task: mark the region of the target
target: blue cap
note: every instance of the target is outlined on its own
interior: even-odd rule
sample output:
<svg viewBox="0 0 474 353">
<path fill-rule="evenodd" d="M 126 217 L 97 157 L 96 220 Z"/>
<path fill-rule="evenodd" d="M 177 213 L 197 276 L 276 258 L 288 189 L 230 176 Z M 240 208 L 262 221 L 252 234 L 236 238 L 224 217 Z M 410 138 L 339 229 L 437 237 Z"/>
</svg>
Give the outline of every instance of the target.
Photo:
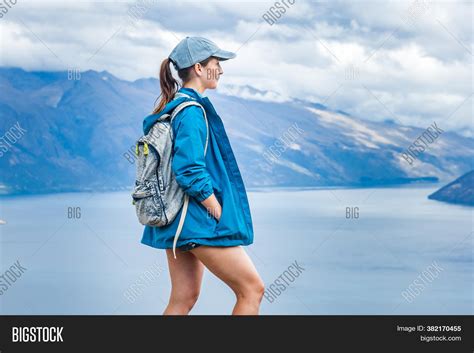
<svg viewBox="0 0 474 353">
<path fill-rule="evenodd" d="M 175 69 L 180 70 L 189 67 L 206 59 L 212 56 L 217 58 L 220 60 L 228 60 L 236 57 L 236 54 L 232 52 L 220 49 L 214 42 L 202 37 L 186 37 L 175 47 L 169 56 L 169 59 L 173 62 Z"/>
</svg>

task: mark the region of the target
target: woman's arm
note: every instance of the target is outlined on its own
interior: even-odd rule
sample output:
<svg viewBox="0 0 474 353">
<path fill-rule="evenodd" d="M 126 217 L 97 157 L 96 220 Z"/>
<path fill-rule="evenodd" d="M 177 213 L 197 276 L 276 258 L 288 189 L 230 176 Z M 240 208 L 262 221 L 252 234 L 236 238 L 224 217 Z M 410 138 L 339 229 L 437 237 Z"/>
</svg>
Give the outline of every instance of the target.
<svg viewBox="0 0 474 353">
<path fill-rule="evenodd" d="M 193 197 L 208 209 L 208 214 L 213 216 L 217 219 L 220 219 L 221 207 L 213 192 L 213 188 L 210 176 L 206 168 L 204 149 L 207 133 L 207 128 L 201 108 L 195 106 L 191 106 L 186 108 L 175 117 L 173 121 L 174 135 L 174 153 L 172 161 L 172 169 L 175 174 L 177 182 L 189 196 Z"/>
</svg>

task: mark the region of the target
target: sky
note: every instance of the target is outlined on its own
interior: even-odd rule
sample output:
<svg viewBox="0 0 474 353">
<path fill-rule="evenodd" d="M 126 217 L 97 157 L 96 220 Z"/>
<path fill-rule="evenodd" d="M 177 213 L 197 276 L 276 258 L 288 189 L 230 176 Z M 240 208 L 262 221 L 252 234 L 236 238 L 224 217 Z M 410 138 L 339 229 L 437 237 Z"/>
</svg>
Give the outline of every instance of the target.
<svg viewBox="0 0 474 353">
<path fill-rule="evenodd" d="M 427 127 L 435 121 L 440 128 L 473 137 L 473 3 L 456 1 L 333 1 L 321 2 L 294 0 L 278 1 L 284 12 L 270 18 L 276 1 L 168 1 L 156 0 L 122 1 L 44 1 L 0 0 L 0 44 L 0 66 L 19 67 L 28 70 L 106 70 L 122 79 L 133 80 L 145 77 L 157 77 L 160 63 L 180 40 L 187 36 L 204 36 L 216 42 L 220 47 L 237 53 L 237 58 L 223 63 L 224 74 L 217 89 L 222 93 L 252 99 L 283 102 L 296 98 L 324 104 L 331 108 L 345 111 L 360 118 L 378 121 L 391 120 L 402 124 Z"/>
</svg>

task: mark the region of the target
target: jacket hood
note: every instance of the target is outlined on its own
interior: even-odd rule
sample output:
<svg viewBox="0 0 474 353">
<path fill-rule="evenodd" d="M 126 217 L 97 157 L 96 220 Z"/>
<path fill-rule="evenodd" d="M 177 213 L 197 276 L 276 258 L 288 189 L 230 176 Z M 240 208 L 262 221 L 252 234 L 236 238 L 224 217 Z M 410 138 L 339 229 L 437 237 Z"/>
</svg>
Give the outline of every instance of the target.
<svg viewBox="0 0 474 353">
<path fill-rule="evenodd" d="M 165 114 L 169 114 L 181 103 L 189 99 L 190 98 L 180 97 L 181 98 L 174 99 L 167 104 L 163 110 L 157 114 L 151 114 L 144 118 L 143 125 L 143 131 L 145 135 L 149 132 L 152 127 L 161 116 Z M 195 90 L 188 88 L 182 88 L 177 91 L 186 94 L 195 99 L 201 98 Z"/>
<path fill-rule="evenodd" d="M 149 132 L 152 127 L 162 115 L 167 114 L 171 114 L 175 107 L 181 103 L 185 100 L 187 99 L 184 98 L 181 98 L 170 101 L 160 113 L 156 114 L 152 114 L 146 117 L 145 118 L 143 122 L 143 131 L 145 135 Z"/>
</svg>

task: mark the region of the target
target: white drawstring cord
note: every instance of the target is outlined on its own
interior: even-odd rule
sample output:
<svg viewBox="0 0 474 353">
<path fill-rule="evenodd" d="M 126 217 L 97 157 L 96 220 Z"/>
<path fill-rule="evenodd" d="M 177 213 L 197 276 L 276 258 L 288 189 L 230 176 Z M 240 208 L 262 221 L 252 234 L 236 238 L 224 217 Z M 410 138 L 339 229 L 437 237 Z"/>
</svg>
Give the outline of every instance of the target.
<svg viewBox="0 0 474 353">
<path fill-rule="evenodd" d="M 176 258 L 176 248 L 177 242 L 183 226 L 186 213 L 187 213 L 187 209 L 189 201 L 189 195 L 185 194 L 184 202 L 182 211 L 181 215 L 177 229 L 174 239 L 173 244 L 173 253 L 175 260 Z"/>
</svg>

